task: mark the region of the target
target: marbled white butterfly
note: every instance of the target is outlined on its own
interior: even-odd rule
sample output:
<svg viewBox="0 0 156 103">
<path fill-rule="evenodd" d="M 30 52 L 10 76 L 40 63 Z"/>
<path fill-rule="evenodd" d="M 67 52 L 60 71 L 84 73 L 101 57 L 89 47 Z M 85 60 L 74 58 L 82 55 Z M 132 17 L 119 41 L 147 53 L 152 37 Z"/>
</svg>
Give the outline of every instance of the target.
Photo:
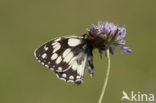
<svg viewBox="0 0 156 103">
<path fill-rule="evenodd" d="M 67 82 L 76 82 L 74 83 L 79 84 L 83 81 L 84 73 L 85 69 L 88 68 L 89 73 L 92 77 L 93 76 L 94 70 L 93 60 L 93 56 L 92 52 L 93 48 L 97 48 L 98 49 L 100 54 L 102 55 L 102 52 L 107 50 L 108 48 L 110 52 L 110 53 L 114 54 L 115 47 L 120 47 L 121 53 L 126 52 L 126 53 L 130 53 L 133 51 L 127 47 L 125 47 L 125 42 L 124 38 L 126 34 L 126 29 L 123 27 L 119 27 L 117 24 L 117 26 L 112 23 L 105 22 L 107 23 L 104 24 L 103 22 L 99 22 L 98 26 L 92 25 L 91 29 L 85 34 L 81 36 L 76 36 L 62 37 L 54 39 L 46 43 L 34 51 L 35 56 L 40 63 L 52 70 L 56 73 L 57 77 Z"/>
</svg>

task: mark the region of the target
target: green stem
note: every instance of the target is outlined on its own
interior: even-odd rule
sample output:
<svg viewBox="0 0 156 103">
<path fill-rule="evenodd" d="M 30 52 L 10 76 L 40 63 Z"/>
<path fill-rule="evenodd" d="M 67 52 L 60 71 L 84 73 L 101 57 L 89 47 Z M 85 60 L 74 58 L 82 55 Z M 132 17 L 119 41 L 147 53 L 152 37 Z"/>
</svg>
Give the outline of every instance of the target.
<svg viewBox="0 0 156 103">
<path fill-rule="evenodd" d="M 102 90 L 98 103 L 102 103 L 102 101 L 106 88 L 107 84 L 110 71 L 110 63 L 111 65 L 110 60 L 109 49 L 106 50 L 107 55 L 108 63 L 107 69 L 106 76 L 103 86 Z"/>
</svg>

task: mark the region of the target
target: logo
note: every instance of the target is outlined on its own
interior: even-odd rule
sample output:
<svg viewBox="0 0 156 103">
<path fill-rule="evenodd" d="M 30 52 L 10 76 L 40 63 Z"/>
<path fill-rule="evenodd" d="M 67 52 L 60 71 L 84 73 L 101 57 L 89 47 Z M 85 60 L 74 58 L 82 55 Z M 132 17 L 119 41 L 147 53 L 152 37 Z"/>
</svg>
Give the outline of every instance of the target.
<svg viewBox="0 0 156 103">
<path fill-rule="evenodd" d="M 122 91 L 123 97 L 122 95 L 121 101 L 128 100 L 128 101 L 137 102 L 151 102 L 155 101 L 154 98 L 154 94 L 150 93 L 152 94 L 141 93 L 140 91 L 137 92 L 131 91 L 129 94 L 124 91 Z"/>
</svg>

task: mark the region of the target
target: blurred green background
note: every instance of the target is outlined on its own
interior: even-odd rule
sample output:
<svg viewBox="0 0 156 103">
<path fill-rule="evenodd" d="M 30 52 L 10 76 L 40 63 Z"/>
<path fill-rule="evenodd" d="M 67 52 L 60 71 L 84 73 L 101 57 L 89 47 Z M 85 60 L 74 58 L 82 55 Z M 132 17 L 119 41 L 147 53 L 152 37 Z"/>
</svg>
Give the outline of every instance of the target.
<svg viewBox="0 0 156 103">
<path fill-rule="evenodd" d="M 122 92 L 124 89 L 129 94 L 132 90 L 137 93 L 139 91 L 142 93 L 152 93 L 156 95 L 156 75 L 155 56 L 156 47 L 155 49 L 156 31 L 156 13 L 155 0 L 0 0 L 0 47 L 1 45 L 0 54 L 0 103 L 97 103 L 100 95 L 106 71 L 107 63 L 105 56 L 104 55 L 102 61 L 96 49 L 94 53 L 95 76 L 91 79 L 86 71 L 83 84 L 79 86 L 71 83 L 65 83 L 64 81 L 57 79 L 54 73 L 38 63 L 33 54 L 35 49 L 47 41 L 56 37 L 69 35 L 86 33 L 86 28 L 89 28 L 92 23 L 96 25 L 98 20 L 111 21 L 127 28 L 127 38 L 126 36 L 127 43 L 134 52 L 131 54 L 120 54 L 118 49 L 116 55 L 111 56 L 111 72 L 103 102 L 104 103 L 132 103 L 125 101 L 121 102 Z"/>
</svg>

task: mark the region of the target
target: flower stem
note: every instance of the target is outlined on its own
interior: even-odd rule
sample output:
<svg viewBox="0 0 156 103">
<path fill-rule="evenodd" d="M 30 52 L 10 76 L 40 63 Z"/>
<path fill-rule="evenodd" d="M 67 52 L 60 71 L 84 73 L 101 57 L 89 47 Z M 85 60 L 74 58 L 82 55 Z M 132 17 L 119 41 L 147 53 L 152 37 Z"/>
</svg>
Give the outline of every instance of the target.
<svg viewBox="0 0 156 103">
<path fill-rule="evenodd" d="M 111 65 L 110 60 L 109 49 L 106 50 L 108 63 L 107 69 L 106 76 L 103 86 L 102 90 L 98 103 L 102 103 L 102 101 L 106 88 L 107 84 L 110 71 L 110 63 Z"/>
</svg>

